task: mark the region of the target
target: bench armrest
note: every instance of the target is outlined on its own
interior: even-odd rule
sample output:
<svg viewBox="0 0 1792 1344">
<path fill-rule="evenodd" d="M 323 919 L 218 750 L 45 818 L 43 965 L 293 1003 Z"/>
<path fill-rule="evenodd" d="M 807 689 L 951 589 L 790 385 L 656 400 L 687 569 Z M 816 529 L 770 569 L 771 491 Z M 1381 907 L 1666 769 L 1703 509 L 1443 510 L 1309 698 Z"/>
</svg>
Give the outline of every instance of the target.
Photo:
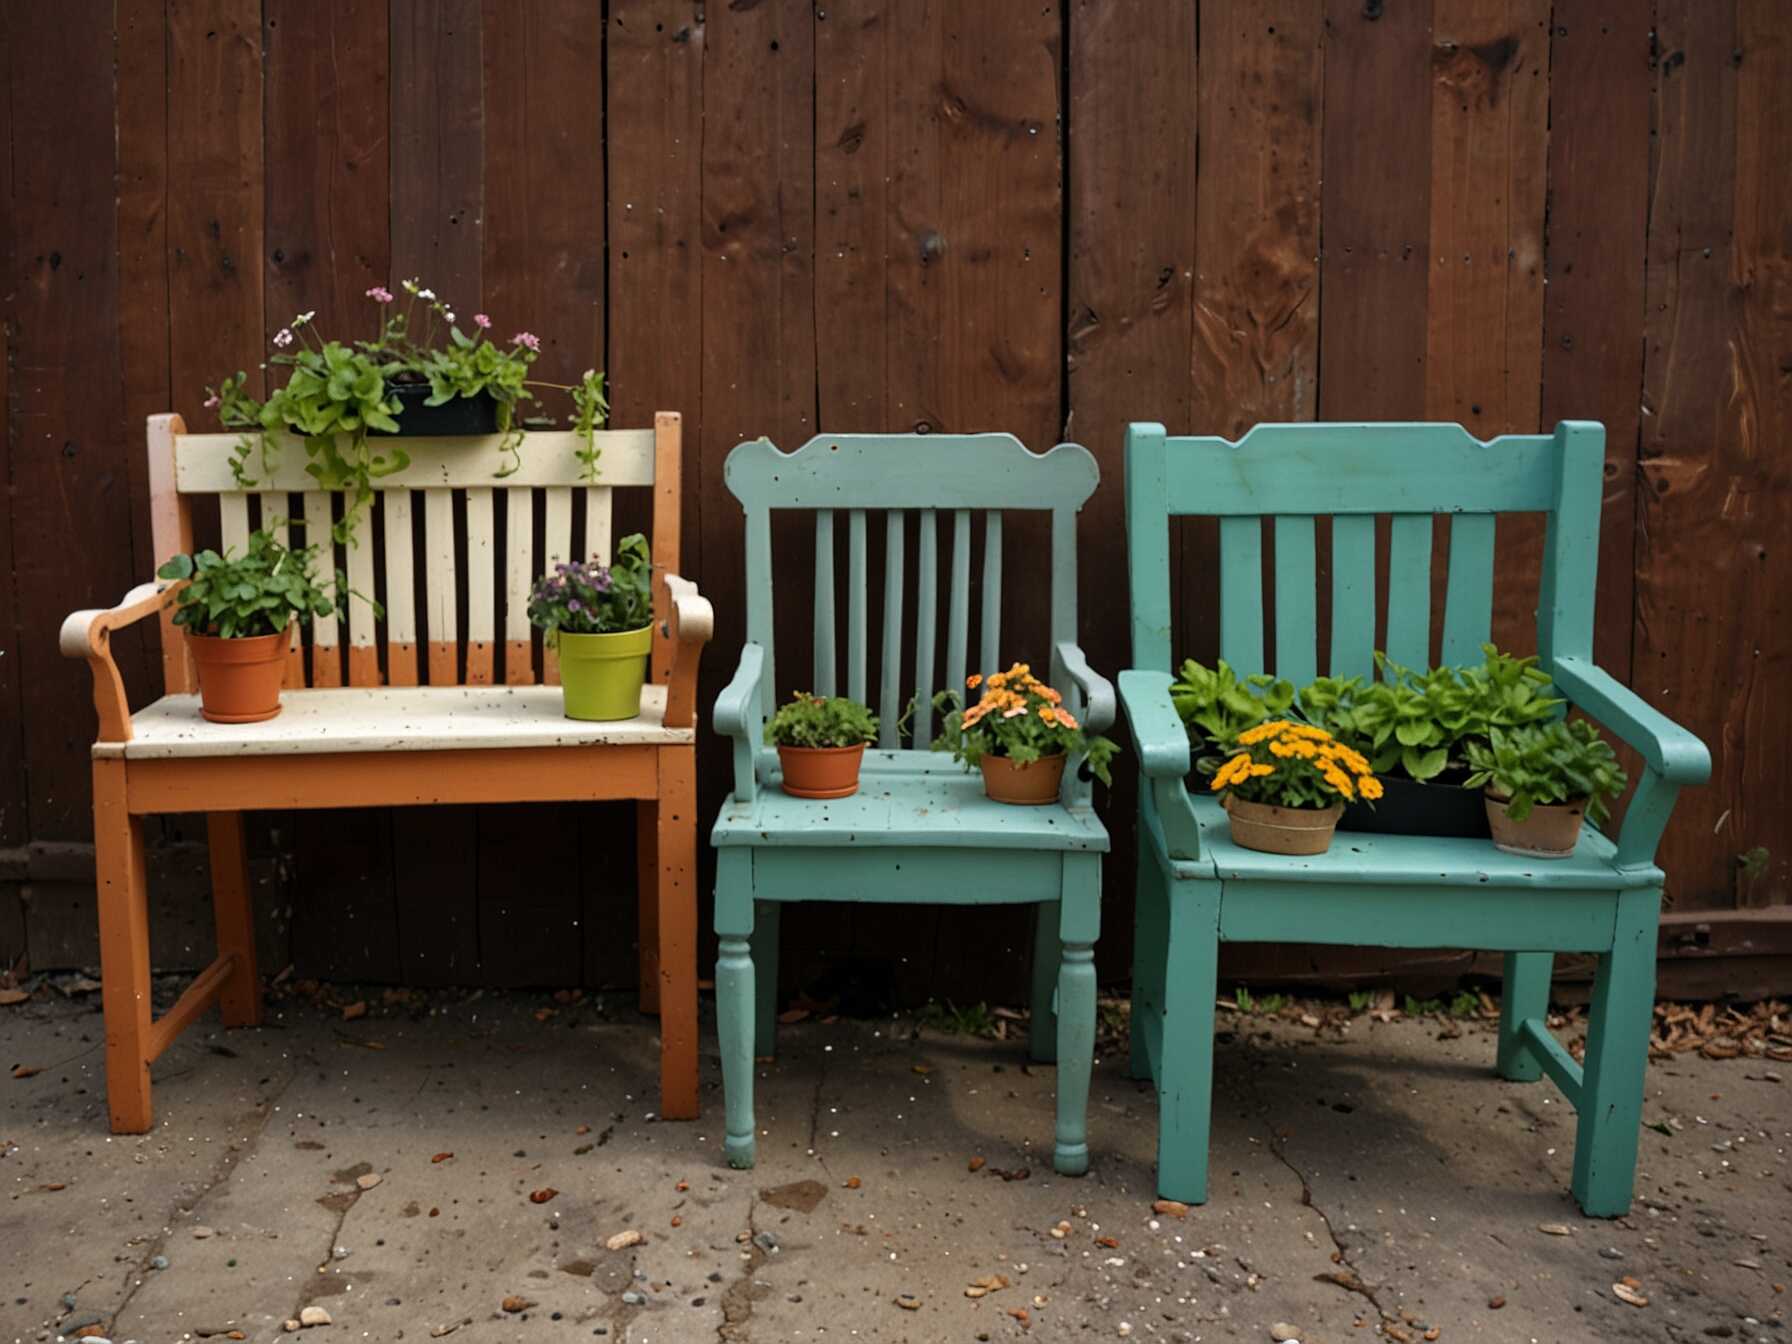
<svg viewBox="0 0 1792 1344">
<path fill-rule="evenodd" d="M 664 725 L 670 728 L 689 728 L 694 722 L 698 673 L 701 651 L 713 634 L 714 616 L 712 604 L 700 595 L 695 584 L 679 576 L 667 575 L 664 580 L 669 598 L 667 618 L 659 634 L 672 642 Z"/>
<path fill-rule="evenodd" d="M 1091 668 L 1083 651 L 1074 643 L 1066 641 L 1056 644 L 1054 651 L 1055 661 L 1077 690 L 1082 700 L 1082 716 L 1085 729 L 1091 733 L 1102 733 L 1114 724 L 1116 713 L 1116 695 L 1112 683 Z"/>
<path fill-rule="evenodd" d="M 1167 856 L 1173 859 L 1198 860 L 1201 856 L 1198 823 L 1184 782 L 1192 763 L 1187 731 L 1175 709 L 1169 690 L 1173 680 L 1170 674 L 1131 669 L 1119 675 L 1119 701 L 1127 719 L 1143 777 L 1141 792 L 1141 822 L 1152 829 L 1161 828 Z"/>
<path fill-rule="evenodd" d="M 739 802 L 752 802 L 756 789 L 755 755 L 761 730 L 759 710 L 764 658 L 764 647 L 750 642 L 743 647 L 735 677 L 716 699 L 713 714 L 714 727 L 717 732 L 733 739 L 734 797 Z"/>
<path fill-rule="evenodd" d="M 99 720 L 99 742 L 124 742 L 132 739 L 131 718 L 121 674 L 110 651 L 110 634 L 157 613 L 184 583 L 171 585 L 165 592 L 160 585 L 152 581 L 133 588 L 118 605 L 108 609 L 87 609 L 74 612 L 65 619 L 59 634 L 59 649 L 65 657 L 87 659 L 93 676 L 93 697 Z"/>
<path fill-rule="evenodd" d="M 1659 712 L 1591 661 L 1572 657 L 1556 658 L 1551 672 L 1558 687 L 1574 706 L 1596 719 L 1643 758 L 1646 772 L 1629 804 L 1617 840 L 1616 864 L 1621 868 L 1653 867 L 1655 853 L 1681 786 L 1705 783 L 1711 772 L 1710 754 L 1703 741 Z"/>
</svg>

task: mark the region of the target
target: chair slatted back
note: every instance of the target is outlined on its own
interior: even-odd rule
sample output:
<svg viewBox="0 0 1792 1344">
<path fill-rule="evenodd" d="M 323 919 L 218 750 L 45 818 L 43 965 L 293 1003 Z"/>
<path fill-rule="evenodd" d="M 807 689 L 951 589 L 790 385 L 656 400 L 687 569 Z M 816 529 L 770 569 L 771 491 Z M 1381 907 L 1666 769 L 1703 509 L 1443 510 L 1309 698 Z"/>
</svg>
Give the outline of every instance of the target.
<svg viewBox="0 0 1792 1344">
<path fill-rule="evenodd" d="M 814 589 L 810 690 L 823 695 L 844 694 L 873 706 L 880 718 L 880 748 L 899 747 L 898 723 L 913 694 L 912 745 L 924 750 L 934 736 L 931 695 L 942 687 L 963 688 L 968 671 L 995 668 L 1004 654 L 1001 626 L 1004 510 L 1046 511 L 1051 517 L 1051 645 L 1076 638 L 1075 517 L 1099 481 L 1094 458 L 1078 444 L 1062 444 L 1043 454 L 1030 453 L 1011 435 L 820 435 L 788 455 L 763 438 L 736 446 L 726 462 L 726 483 L 746 510 L 748 638 L 765 649 L 760 711 L 762 718 L 774 712 L 780 693 L 774 657 L 772 513 L 783 509 L 814 513 Z M 846 539 L 845 676 L 841 683 L 835 546 L 843 522 Z M 884 548 L 883 592 L 874 616 L 869 564 L 873 516 L 878 516 Z M 978 642 L 971 645 L 973 522 L 982 531 Z M 874 618 L 881 621 L 880 665 L 873 684 L 867 636 Z M 914 582 L 912 639 L 904 639 L 910 573 Z M 941 607 L 945 615 L 944 666 L 939 666 Z M 950 534 L 941 592 L 941 537 Z M 911 513 L 916 553 L 911 566 L 908 554 Z"/>
<path fill-rule="evenodd" d="M 267 466 L 254 454 L 247 468 L 254 485 L 239 483 L 229 461 L 239 439 L 235 434 L 187 434 L 178 415 L 152 416 L 149 428 L 153 541 L 158 559 L 192 548 L 195 501 L 215 498 L 222 546 L 241 548 L 254 528 L 266 527 L 284 539 L 326 544 L 318 568 L 343 567 L 351 590 L 383 602 L 383 620 L 367 602 L 351 597 L 345 622 L 333 614 L 314 618 L 308 639 L 295 635 L 285 684 L 294 687 L 524 684 L 559 681 L 554 651 L 544 648 L 539 670 L 527 610 L 529 588 L 553 564 L 582 556 L 611 557 L 613 490 L 651 488 L 655 619 L 666 614 L 665 574 L 679 572 L 681 423 L 676 413 L 659 413 L 652 429 L 599 431 L 595 480 L 576 455 L 582 444 L 571 432 L 532 432 L 523 441 L 519 469 L 495 479 L 499 438 L 396 440 L 411 458 L 407 468 L 374 481 L 375 498 L 358 523 L 354 545 L 331 545 L 330 529 L 349 504 L 343 492 L 318 490 L 300 441 L 275 435 Z M 168 691 L 189 691 L 196 685 L 181 642 L 164 619 L 164 673 Z M 664 641 L 655 640 L 653 679 L 664 682 L 667 670 Z"/>
<path fill-rule="evenodd" d="M 1491 629 L 1495 573 L 1495 519 L 1502 512 L 1547 514 L 1537 635 L 1545 664 L 1560 656 L 1590 657 L 1604 448 L 1602 424 L 1562 421 L 1551 435 L 1507 435 L 1482 443 L 1456 424 L 1266 424 L 1234 443 L 1217 437 L 1173 437 L 1155 423 L 1129 425 L 1125 444 L 1134 667 L 1164 670 L 1172 668 L 1169 533 L 1174 516 L 1217 517 L 1220 571 L 1219 654 L 1242 674 L 1269 671 L 1303 685 L 1319 673 L 1317 517 L 1331 517 L 1329 674 L 1372 676 L 1377 626 L 1377 515 L 1389 515 L 1385 651 L 1394 661 L 1419 669 L 1431 666 L 1433 532 L 1439 515 L 1450 519 L 1440 660 L 1447 664 L 1477 662 Z M 1264 519 L 1270 521 L 1273 609 L 1265 611 Z M 1266 617 L 1275 635 L 1275 667 L 1265 660 Z"/>
</svg>

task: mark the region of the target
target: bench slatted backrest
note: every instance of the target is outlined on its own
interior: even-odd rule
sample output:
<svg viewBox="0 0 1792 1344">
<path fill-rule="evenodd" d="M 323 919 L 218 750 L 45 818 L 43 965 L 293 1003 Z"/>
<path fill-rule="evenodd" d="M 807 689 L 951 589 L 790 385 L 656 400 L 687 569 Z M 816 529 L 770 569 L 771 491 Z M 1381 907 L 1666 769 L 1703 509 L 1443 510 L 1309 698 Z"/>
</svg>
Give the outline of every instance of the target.
<svg viewBox="0 0 1792 1344">
<path fill-rule="evenodd" d="M 318 489 L 301 442 L 279 435 L 266 469 L 256 453 L 246 467 L 254 485 L 239 484 L 230 464 L 237 434 L 187 434 L 178 415 L 151 416 L 149 429 L 152 523 L 157 560 L 192 547 L 195 501 L 216 500 L 221 544 L 241 549 L 253 529 L 264 525 L 288 541 L 324 543 L 334 559 L 317 565 L 345 568 L 350 589 L 383 601 L 383 621 L 364 600 L 350 599 L 346 623 L 333 614 L 314 619 L 309 638 L 293 641 L 285 684 L 292 687 L 524 684 L 559 681 L 554 651 L 544 648 L 539 674 L 526 607 L 532 582 L 556 563 L 583 557 L 611 558 L 613 490 L 634 487 L 652 489 L 655 622 L 666 615 L 664 575 L 678 572 L 681 426 L 677 413 L 659 413 L 651 429 L 599 431 L 594 481 L 576 455 L 582 442 L 571 432 L 532 432 L 522 441 L 520 468 L 496 479 L 499 438 L 392 440 L 411 457 L 407 468 L 374 481 L 376 498 L 358 521 L 355 545 L 329 545 L 331 526 L 348 505 L 344 493 Z M 164 617 L 163 661 L 167 690 L 190 691 L 195 684 L 183 644 Z M 655 639 L 652 679 L 663 682 L 667 671 L 666 641 Z"/>
<path fill-rule="evenodd" d="M 1010 434 L 954 435 L 820 435 L 788 455 L 764 439 L 740 444 L 726 460 L 726 484 L 746 511 L 748 638 L 765 649 L 760 714 L 768 717 L 789 688 L 777 679 L 773 643 L 772 511 L 799 510 L 814 513 L 814 600 L 808 688 L 822 695 L 844 694 L 871 705 L 880 718 L 880 748 L 899 747 L 898 723 L 913 696 L 912 745 L 925 750 L 935 731 L 930 697 L 938 688 L 962 688 L 969 671 L 994 669 L 1007 655 L 1002 639 L 1003 509 L 1050 513 L 1050 645 L 1076 639 L 1076 515 L 1099 481 L 1094 458 L 1078 444 L 1062 444 L 1041 455 L 1029 452 Z M 846 538 L 845 679 L 840 682 L 836 538 L 843 525 Z M 871 517 L 879 515 L 884 547 L 884 588 L 875 614 L 870 582 Z M 981 523 L 981 567 L 977 643 L 971 644 L 973 521 Z M 882 639 L 875 683 L 868 659 L 870 622 L 881 617 Z M 904 640 L 905 588 L 913 568 L 914 638 Z M 908 517 L 915 513 L 915 563 L 908 563 Z M 944 666 L 939 665 L 941 608 L 945 616 Z M 942 593 L 941 539 L 949 536 Z"/>
<path fill-rule="evenodd" d="M 1132 424 L 1125 441 L 1134 668 L 1171 670 L 1170 520 L 1181 515 L 1218 518 L 1220 575 L 1219 653 L 1242 674 L 1271 671 L 1300 685 L 1313 680 L 1320 668 L 1316 518 L 1331 516 L 1331 623 L 1326 671 L 1336 676 L 1373 676 L 1377 623 L 1376 515 L 1389 515 L 1385 652 L 1395 661 L 1420 670 L 1431 665 L 1433 529 L 1438 515 L 1450 517 L 1441 658 L 1443 664 L 1476 663 L 1490 634 L 1495 576 L 1495 517 L 1513 511 L 1548 515 L 1536 634 L 1546 665 L 1558 656 L 1590 657 L 1604 448 L 1604 427 L 1594 422 L 1563 422 L 1549 435 L 1507 435 L 1482 443 L 1456 424 L 1265 424 L 1234 443 L 1217 437 L 1171 437 L 1160 424 Z M 1273 610 L 1264 609 L 1263 519 L 1270 519 Z M 1275 633 L 1275 667 L 1265 665 L 1265 618 Z"/>
</svg>

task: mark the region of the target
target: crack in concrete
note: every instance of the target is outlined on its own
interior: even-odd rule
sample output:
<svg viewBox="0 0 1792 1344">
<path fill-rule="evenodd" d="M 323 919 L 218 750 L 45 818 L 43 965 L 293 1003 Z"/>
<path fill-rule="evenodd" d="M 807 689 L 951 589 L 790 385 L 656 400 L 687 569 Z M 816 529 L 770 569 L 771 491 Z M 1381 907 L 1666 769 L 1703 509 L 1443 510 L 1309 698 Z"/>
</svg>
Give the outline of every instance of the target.
<svg viewBox="0 0 1792 1344">
<path fill-rule="evenodd" d="M 727 1344 L 731 1341 L 747 1341 L 749 1337 L 745 1332 L 752 1316 L 754 1304 L 752 1289 L 757 1269 L 769 1258 L 769 1253 L 757 1242 L 758 1233 L 755 1223 L 755 1213 L 758 1201 L 756 1196 L 750 1196 L 747 1214 L 747 1260 L 740 1274 L 724 1287 L 719 1299 L 723 1318 L 716 1331 L 717 1339 Z"/>
</svg>

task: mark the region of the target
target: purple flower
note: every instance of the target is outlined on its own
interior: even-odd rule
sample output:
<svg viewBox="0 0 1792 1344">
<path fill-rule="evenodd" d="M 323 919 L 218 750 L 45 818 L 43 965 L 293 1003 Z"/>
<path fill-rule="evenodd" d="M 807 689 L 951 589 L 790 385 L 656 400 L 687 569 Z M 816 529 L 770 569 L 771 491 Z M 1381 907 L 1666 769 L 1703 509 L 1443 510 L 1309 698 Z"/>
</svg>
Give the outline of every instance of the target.
<svg viewBox="0 0 1792 1344">
<path fill-rule="evenodd" d="M 481 329 L 488 329 L 492 326 L 492 322 L 489 316 L 483 313 L 478 313 L 474 315 L 473 320 L 476 326 Z"/>
<path fill-rule="evenodd" d="M 575 598 L 569 601 L 568 606 L 570 612 L 580 612 L 583 608 L 581 602 Z"/>
<path fill-rule="evenodd" d="M 592 578 L 592 584 L 600 593 L 609 591 L 612 585 L 612 576 L 606 568 Z"/>
<path fill-rule="evenodd" d="M 539 352 L 540 346 L 540 338 L 528 331 L 522 331 L 515 334 L 512 339 L 513 345 L 521 346 L 533 352 Z"/>
<path fill-rule="evenodd" d="M 374 299 L 381 304 L 390 304 L 394 299 L 393 294 L 382 286 L 373 286 L 366 291 L 366 297 Z"/>
</svg>

